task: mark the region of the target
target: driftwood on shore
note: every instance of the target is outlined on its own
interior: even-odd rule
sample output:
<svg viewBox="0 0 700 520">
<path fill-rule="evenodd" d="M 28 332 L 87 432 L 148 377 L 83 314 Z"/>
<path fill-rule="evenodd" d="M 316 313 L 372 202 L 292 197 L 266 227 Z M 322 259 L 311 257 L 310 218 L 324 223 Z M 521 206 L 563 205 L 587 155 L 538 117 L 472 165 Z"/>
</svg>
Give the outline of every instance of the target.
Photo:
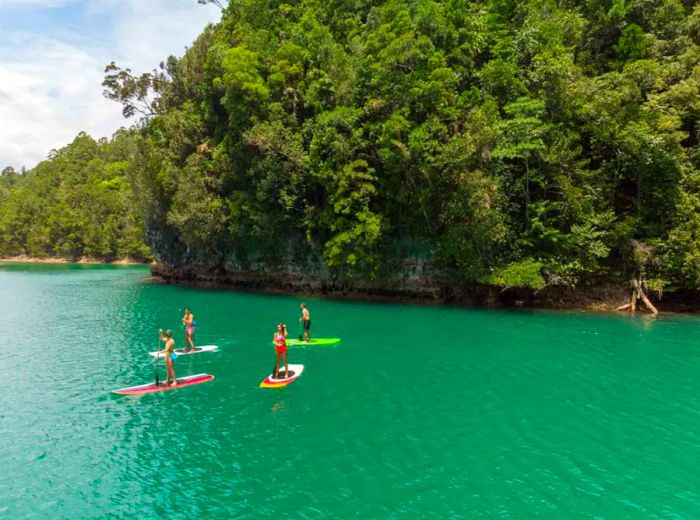
<svg viewBox="0 0 700 520">
<path fill-rule="evenodd" d="M 617 311 L 623 311 L 628 310 L 631 312 L 636 312 L 637 300 L 641 299 L 647 309 L 654 315 L 658 315 L 658 310 L 651 302 L 644 292 L 640 278 L 636 277 L 633 281 L 633 287 L 631 295 L 630 302 L 622 305 L 616 308 Z"/>
</svg>

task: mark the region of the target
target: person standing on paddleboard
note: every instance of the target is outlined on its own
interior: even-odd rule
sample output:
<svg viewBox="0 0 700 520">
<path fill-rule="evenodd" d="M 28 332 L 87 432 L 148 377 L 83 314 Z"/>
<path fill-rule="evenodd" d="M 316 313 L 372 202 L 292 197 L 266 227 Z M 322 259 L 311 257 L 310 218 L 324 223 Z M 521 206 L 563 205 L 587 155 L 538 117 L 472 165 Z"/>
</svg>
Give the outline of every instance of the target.
<svg viewBox="0 0 700 520">
<path fill-rule="evenodd" d="M 195 349 L 195 345 L 193 340 L 194 330 L 195 329 L 194 322 L 194 316 L 190 313 L 189 308 L 186 307 L 184 317 L 182 318 L 182 322 L 185 327 L 185 351 L 188 352 Z"/>
<path fill-rule="evenodd" d="M 164 341 L 165 345 L 164 350 L 159 352 L 164 354 L 165 358 L 166 374 L 166 381 L 164 384 L 167 386 L 171 385 L 176 386 L 177 384 L 177 380 L 174 368 L 174 363 L 176 356 L 174 352 L 175 343 L 172 337 L 172 331 L 168 329 L 164 334 L 161 328 L 159 332 L 160 341 Z"/>
<path fill-rule="evenodd" d="M 301 303 L 300 308 L 302 313 L 300 319 L 303 325 L 303 341 L 309 342 L 311 338 L 310 333 L 310 325 L 311 323 L 309 310 L 306 307 L 305 303 Z"/>
<path fill-rule="evenodd" d="M 285 368 L 285 378 L 287 378 L 289 373 L 288 369 L 287 354 L 287 347 L 286 342 L 287 332 L 286 325 L 279 323 L 276 331 L 273 336 L 273 341 L 275 346 L 276 360 L 275 368 L 273 372 L 273 377 L 278 380 L 279 376 L 280 361 L 283 356 Z"/>
</svg>

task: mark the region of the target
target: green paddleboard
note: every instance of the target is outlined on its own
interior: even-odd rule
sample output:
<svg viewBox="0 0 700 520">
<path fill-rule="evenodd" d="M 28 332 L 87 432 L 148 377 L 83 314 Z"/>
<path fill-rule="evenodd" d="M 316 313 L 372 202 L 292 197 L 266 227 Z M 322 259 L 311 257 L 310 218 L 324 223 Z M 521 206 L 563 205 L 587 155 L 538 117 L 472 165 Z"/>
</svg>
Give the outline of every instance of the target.
<svg viewBox="0 0 700 520">
<path fill-rule="evenodd" d="M 287 346 L 327 346 L 334 345 L 340 342 L 342 340 L 339 338 L 313 338 L 308 342 L 301 341 L 297 339 L 287 339 Z"/>
</svg>

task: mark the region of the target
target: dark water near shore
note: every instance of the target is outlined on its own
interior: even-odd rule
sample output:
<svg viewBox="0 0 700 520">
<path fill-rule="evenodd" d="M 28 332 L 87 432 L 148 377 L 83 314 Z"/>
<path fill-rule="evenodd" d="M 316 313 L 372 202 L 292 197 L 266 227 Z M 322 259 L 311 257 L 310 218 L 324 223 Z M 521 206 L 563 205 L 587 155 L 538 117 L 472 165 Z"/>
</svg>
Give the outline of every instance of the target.
<svg viewBox="0 0 700 520">
<path fill-rule="evenodd" d="M 700 465 L 699 318 L 688 316 L 649 318 L 571 312 L 486 310 L 307 299 L 315 335 L 343 337 L 339 346 L 290 349 L 290 362 L 306 364 L 306 372 L 294 383 L 282 391 L 257 388 L 275 360 L 270 341 L 276 322 L 285 321 L 296 336 L 299 298 L 178 287 L 153 283 L 144 267 L 0 264 L 0 370 L 4 382 L 0 396 L 0 518 L 98 518 L 110 514 L 126 518 L 268 518 L 272 516 L 307 518 L 534 518 L 694 518 L 700 509 L 697 469 Z M 219 353 L 181 357 L 176 365 L 179 376 L 208 371 L 217 377 L 212 383 L 137 398 L 116 396 L 110 390 L 147 382 L 154 376 L 147 351 L 155 349 L 158 327 L 173 328 L 182 347 L 181 308 L 191 306 L 198 322 L 198 343 L 220 345 Z"/>
</svg>

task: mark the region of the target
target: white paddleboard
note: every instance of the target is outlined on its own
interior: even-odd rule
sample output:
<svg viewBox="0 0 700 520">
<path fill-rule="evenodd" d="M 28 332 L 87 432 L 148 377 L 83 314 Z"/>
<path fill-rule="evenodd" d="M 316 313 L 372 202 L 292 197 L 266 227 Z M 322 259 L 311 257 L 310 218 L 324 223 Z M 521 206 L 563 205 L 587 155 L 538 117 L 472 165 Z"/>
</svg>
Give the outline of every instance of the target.
<svg viewBox="0 0 700 520">
<path fill-rule="evenodd" d="M 213 352 L 218 350 L 218 346 L 214 345 L 207 345 L 205 346 L 198 346 L 191 350 L 187 351 L 184 349 L 175 349 L 174 351 L 178 357 L 181 356 L 201 353 L 206 352 Z M 149 352 L 149 356 L 150 355 L 154 357 L 163 358 L 164 354 L 161 352 Z"/>
</svg>

